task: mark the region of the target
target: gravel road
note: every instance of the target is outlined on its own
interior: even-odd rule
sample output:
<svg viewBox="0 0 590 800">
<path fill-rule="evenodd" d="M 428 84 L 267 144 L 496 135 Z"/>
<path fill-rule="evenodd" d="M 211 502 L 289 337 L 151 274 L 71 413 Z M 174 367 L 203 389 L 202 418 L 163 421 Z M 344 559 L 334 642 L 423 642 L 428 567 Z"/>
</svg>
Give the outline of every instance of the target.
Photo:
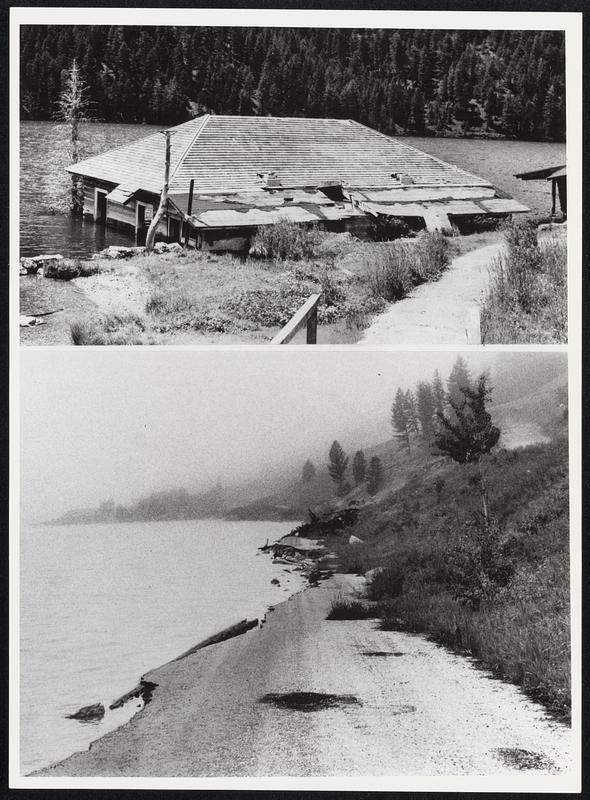
<svg viewBox="0 0 590 800">
<path fill-rule="evenodd" d="M 298 593 L 272 611 L 261 628 L 158 668 L 144 677 L 159 684 L 150 703 L 127 724 L 92 744 L 91 749 L 34 774 L 38 776 L 380 776 L 505 775 L 530 770 L 537 776 L 569 772 L 572 743 L 570 728 L 549 719 L 541 707 L 528 700 L 517 688 L 494 679 L 467 660 L 416 635 L 379 631 L 375 620 L 327 621 L 325 617 L 335 594 L 360 588 L 363 579 L 337 575 L 319 587 Z M 315 710 L 296 710 L 260 700 L 266 695 L 296 692 L 343 696 L 340 704 Z M 315 699 L 305 695 L 299 701 Z"/>
</svg>

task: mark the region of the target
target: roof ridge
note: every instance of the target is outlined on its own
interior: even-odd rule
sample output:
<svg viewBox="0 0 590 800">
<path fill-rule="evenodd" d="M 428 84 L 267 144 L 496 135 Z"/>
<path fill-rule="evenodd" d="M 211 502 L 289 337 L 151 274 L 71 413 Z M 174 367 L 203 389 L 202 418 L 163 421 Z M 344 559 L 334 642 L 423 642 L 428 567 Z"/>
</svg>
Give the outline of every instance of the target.
<svg viewBox="0 0 590 800">
<path fill-rule="evenodd" d="M 207 114 L 212 119 L 238 119 L 261 120 L 290 120 L 302 122 L 311 122 L 315 121 L 320 122 L 324 121 L 341 122 L 345 123 L 351 121 L 345 118 L 323 117 L 317 117 L 284 116 L 264 115 L 252 115 L 230 114 Z"/>
<path fill-rule="evenodd" d="M 390 136 L 368 126 L 351 119 L 348 120 L 348 121 L 371 132 L 391 141 L 392 140 L 422 155 L 426 155 L 433 160 L 447 167 L 453 168 L 459 172 L 478 179 L 482 181 L 481 177 L 459 167 L 446 161 L 409 144 L 405 143 L 402 139 L 396 137 Z M 492 186 L 492 182 L 488 182 L 488 185 Z"/>
<path fill-rule="evenodd" d="M 174 169 L 169 177 L 169 185 L 170 185 L 178 170 L 197 139 L 208 123 L 211 117 L 211 114 L 206 114 L 198 129 L 179 159 Z M 173 129 L 166 129 L 168 130 L 174 130 Z M 181 123 L 182 125 L 187 123 Z M 174 126 L 179 128 L 180 126 Z"/>
</svg>

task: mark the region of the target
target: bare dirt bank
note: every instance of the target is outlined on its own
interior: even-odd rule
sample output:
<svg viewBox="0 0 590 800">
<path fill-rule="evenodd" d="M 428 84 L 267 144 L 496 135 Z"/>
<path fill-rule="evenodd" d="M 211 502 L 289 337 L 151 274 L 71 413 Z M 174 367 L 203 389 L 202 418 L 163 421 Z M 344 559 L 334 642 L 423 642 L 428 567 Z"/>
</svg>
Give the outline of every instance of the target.
<svg viewBox="0 0 590 800">
<path fill-rule="evenodd" d="M 527 700 L 515 687 L 492 679 L 468 661 L 418 636 L 378 630 L 376 621 L 326 621 L 333 595 L 362 585 L 362 579 L 337 575 L 319 587 L 295 595 L 274 610 L 263 627 L 165 665 L 143 676 L 158 685 L 149 704 L 127 724 L 92 744 L 91 749 L 38 772 L 34 776 L 206 776 L 467 775 L 520 774 L 524 768 L 551 775 L 571 770 L 572 734 L 568 727 L 548 719 L 542 708 Z M 296 692 L 307 702 L 314 692 L 340 696 L 319 710 L 292 710 L 279 698 L 278 704 L 259 701 L 266 696 Z"/>
</svg>

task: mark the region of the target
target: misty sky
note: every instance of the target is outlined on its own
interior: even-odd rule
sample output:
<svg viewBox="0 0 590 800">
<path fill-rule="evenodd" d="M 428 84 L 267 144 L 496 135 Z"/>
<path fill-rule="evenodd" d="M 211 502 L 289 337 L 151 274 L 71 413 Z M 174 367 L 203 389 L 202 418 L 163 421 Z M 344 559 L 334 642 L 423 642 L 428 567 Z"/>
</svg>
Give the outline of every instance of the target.
<svg viewBox="0 0 590 800">
<path fill-rule="evenodd" d="M 124 504 L 151 490 L 181 486 L 191 489 L 209 488 L 219 476 L 226 484 L 241 478 L 271 473 L 277 466 L 289 466 L 326 452 L 336 437 L 346 449 L 374 444 L 391 437 L 390 410 L 395 389 L 413 387 L 418 379 L 430 379 L 436 367 L 446 379 L 457 353 L 311 350 L 235 351 L 163 351 L 147 349 L 129 350 L 24 351 L 21 355 L 21 490 L 23 519 L 45 519 L 68 509 L 95 505 L 107 497 Z M 475 371 L 490 365 L 498 353 L 479 354 L 466 358 Z"/>
</svg>

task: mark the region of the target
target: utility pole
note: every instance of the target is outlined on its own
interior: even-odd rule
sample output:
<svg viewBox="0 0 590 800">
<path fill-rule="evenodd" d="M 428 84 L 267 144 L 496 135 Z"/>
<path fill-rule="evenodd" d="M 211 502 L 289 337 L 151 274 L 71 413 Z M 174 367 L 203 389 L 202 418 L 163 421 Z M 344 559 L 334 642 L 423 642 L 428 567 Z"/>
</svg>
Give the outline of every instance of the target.
<svg viewBox="0 0 590 800">
<path fill-rule="evenodd" d="M 160 201 L 157 211 L 152 220 L 146 236 L 146 251 L 150 252 L 153 248 L 157 226 L 166 212 L 168 197 L 170 169 L 170 155 L 171 145 L 170 140 L 173 132 L 169 130 L 161 132 L 165 137 L 166 141 L 165 152 L 165 166 L 164 183 L 161 194 Z"/>
</svg>

